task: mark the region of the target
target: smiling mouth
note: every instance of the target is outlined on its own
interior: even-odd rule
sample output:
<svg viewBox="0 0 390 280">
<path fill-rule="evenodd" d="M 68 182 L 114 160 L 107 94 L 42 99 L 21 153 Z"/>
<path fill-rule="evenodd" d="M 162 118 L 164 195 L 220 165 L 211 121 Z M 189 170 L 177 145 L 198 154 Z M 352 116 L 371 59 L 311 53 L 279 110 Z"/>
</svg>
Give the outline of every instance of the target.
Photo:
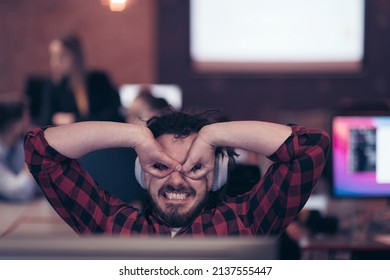
<svg viewBox="0 0 390 280">
<path fill-rule="evenodd" d="M 169 200 L 180 201 L 182 201 L 188 198 L 190 195 L 189 193 L 185 193 L 171 192 L 166 192 L 168 191 L 164 192 L 164 197 Z"/>
</svg>

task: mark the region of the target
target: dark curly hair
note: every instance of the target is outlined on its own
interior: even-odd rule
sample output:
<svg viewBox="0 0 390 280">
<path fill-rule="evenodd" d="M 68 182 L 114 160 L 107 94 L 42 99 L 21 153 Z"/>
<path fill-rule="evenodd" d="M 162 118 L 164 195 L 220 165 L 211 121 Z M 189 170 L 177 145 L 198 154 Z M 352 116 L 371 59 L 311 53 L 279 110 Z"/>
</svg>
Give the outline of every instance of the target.
<svg viewBox="0 0 390 280">
<path fill-rule="evenodd" d="M 205 126 L 215 122 L 210 117 L 218 112 L 216 111 L 208 111 L 200 113 L 192 114 L 184 112 L 177 111 L 171 107 L 161 112 L 163 113 L 158 116 L 153 117 L 147 121 L 147 126 L 152 132 L 155 138 L 157 138 L 164 134 L 173 134 L 176 138 L 186 137 L 193 133 L 197 133 Z"/>
</svg>

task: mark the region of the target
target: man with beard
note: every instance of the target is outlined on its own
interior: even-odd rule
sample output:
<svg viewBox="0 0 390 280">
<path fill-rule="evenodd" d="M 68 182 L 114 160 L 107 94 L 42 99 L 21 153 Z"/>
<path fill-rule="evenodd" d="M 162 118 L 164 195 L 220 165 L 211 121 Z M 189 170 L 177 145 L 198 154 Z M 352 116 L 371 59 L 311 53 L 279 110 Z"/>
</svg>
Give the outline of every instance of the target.
<svg viewBox="0 0 390 280">
<path fill-rule="evenodd" d="M 231 235 L 250 236 L 282 233 L 305 204 L 323 170 L 328 152 L 329 138 L 326 132 L 318 129 L 309 129 L 294 125 L 286 125 L 257 121 L 248 121 L 213 123 L 208 113 L 197 114 L 169 111 L 148 121 L 147 126 L 107 122 L 84 122 L 44 129 L 35 129 L 26 136 L 25 147 L 26 159 L 31 171 L 51 204 L 62 218 L 78 233 L 104 233 L 134 236 L 140 235 L 197 236 L 222 236 Z M 92 151 L 111 147 L 133 147 L 138 155 L 135 171 L 140 184 L 149 192 L 151 205 L 141 212 L 106 192 L 81 168 L 76 159 Z M 274 162 L 264 176 L 249 192 L 237 197 L 223 198 L 221 188 L 226 182 L 228 164 L 234 154 L 229 147 L 244 149 L 264 155 Z"/>
</svg>

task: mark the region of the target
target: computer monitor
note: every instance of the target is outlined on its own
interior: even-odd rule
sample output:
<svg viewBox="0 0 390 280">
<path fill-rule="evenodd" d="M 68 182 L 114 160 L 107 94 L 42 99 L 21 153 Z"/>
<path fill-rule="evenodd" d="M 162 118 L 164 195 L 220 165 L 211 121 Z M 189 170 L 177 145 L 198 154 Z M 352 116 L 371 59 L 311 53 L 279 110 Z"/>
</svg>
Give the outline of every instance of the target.
<svg viewBox="0 0 390 280">
<path fill-rule="evenodd" d="M 248 260 L 277 259 L 279 254 L 278 241 L 277 237 L 259 237 L 255 238 L 231 237 L 211 237 L 205 238 L 183 237 L 177 238 L 157 237 L 153 238 L 149 237 L 141 238 L 99 236 L 66 237 L 62 236 L 31 237 L 29 238 L 15 236 L 0 239 L 0 259 L 107 259 L 128 259 L 149 260 L 162 259 L 167 260 L 178 259 L 197 260 L 208 259 L 227 260 L 225 259 L 240 260 Z"/>
<path fill-rule="evenodd" d="M 332 174 L 333 176 L 332 193 L 334 197 L 343 198 L 390 198 L 390 115 L 385 116 L 381 115 L 338 115 L 333 117 L 332 122 Z"/>
</svg>

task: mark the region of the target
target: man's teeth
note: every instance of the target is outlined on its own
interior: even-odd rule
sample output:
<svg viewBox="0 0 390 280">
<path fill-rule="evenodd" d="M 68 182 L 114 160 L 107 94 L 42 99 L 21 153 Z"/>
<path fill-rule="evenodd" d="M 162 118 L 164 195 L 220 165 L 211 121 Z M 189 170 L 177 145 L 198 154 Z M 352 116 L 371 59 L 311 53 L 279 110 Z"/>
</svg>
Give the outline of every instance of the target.
<svg viewBox="0 0 390 280">
<path fill-rule="evenodd" d="M 165 192 L 165 196 L 169 199 L 182 200 L 187 198 L 188 196 L 188 194 L 182 193 L 177 193 Z"/>
</svg>

